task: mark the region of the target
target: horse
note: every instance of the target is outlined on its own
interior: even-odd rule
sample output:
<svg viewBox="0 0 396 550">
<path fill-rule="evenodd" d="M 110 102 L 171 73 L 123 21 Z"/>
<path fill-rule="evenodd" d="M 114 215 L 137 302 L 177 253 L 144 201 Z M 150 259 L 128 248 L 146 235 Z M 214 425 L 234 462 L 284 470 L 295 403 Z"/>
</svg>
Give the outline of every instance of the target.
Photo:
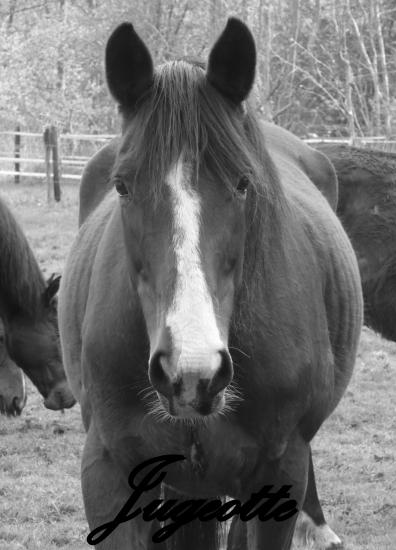
<svg viewBox="0 0 396 550">
<path fill-rule="evenodd" d="M 75 401 L 67 382 L 61 356 L 57 319 L 57 294 L 61 277 L 53 275 L 45 281 L 33 252 L 22 230 L 11 211 L 4 201 L 0 198 L 0 315 L 4 323 L 6 344 L 9 355 L 30 379 L 44 398 L 44 404 L 48 409 L 59 410 L 73 406 Z"/>
<path fill-rule="evenodd" d="M 4 324 L 0 317 L 0 414 L 4 414 L 8 416 L 15 416 L 20 415 L 26 403 L 26 390 L 25 381 L 23 373 L 9 356 L 6 344 L 6 338 Z"/>
<path fill-rule="evenodd" d="M 357 255 L 361 276 L 365 310 L 364 314 L 365 324 L 389 340 L 396 341 L 396 253 L 394 244 L 396 240 L 396 154 L 388 152 L 359 148 L 346 145 L 322 144 L 317 146 L 320 151 L 326 154 L 336 169 L 339 183 L 339 200 L 337 212 L 350 239 Z"/>
<path fill-rule="evenodd" d="M 267 139 L 267 147 L 274 155 L 286 155 L 288 161 L 292 160 L 296 166 L 306 174 L 327 199 L 332 209 L 336 210 L 338 202 L 338 180 L 332 164 L 326 161 L 322 155 L 292 134 L 275 125 L 262 121 L 261 126 Z M 111 175 L 115 163 L 120 142 L 120 138 L 116 137 L 96 152 L 88 162 L 83 171 L 79 191 L 79 228 L 114 186 Z M 299 516 L 295 535 L 296 544 L 312 539 L 319 548 L 327 549 L 340 547 L 341 541 L 327 523 L 318 496 L 312 458 L 310 457 L 307 492 L 302 510 Z"/>
<path fill-rule="evenodd" d="M 362 299 L 359 272 L 353 249 L 330 203 L 336 199 L 336 184 L 321 176 L 321 165 L 330 177 L 334 171 L 324 156 L 305 148 L 287 132 L 260 125 L 246 99 L 255 80 L 255 41 L 244 23 L 231 17 L 210 53 L 207 65 L 191 60 L 171 61 L 155 69 L 148 49 L 131 24 L 123 23 L 111 34 L 106 47 L 106 71 L 109 90 L 119 105 L 123 123 L 122 137 L 111 144 L 116 158 L 104 166 L 113 187 L 94 181 L 91 202 L 87 185 L 80 192 L 86 202 L 80 205 L 80 230 L 68 256 L 61 283 L 59 302 L 59 324 L 64 364 L 72 390 L 81 406 L 82 418 L 87 434 L 82 461 L 82 486 L 86 515 L 92 531 L 87 541 L 102 550 L 132 548 L 219 549 L 219 521 L 191 521 L 161 543 L 153 543 L 158 522 L 136 517 L 139 511 L 161 505 L 161 495 L 207 498 L 228 496 L 245 502 L 259 487 L 287 487 L 289 497 L 301 511 L 307 494 L 314 488 L 310 441 L 341 399 L 352 373 L 362 322 Z M 227 540 L 227 550 L 290 549 L 296 521 L 295 513 L 282 521 L 234 518 Z M 183 457 L 184 461 L 170 464 L 162 487 L 152 485 L 141 497 L 139 509 L 125 519 L 130 488 L 137 486 L 129 474 L 148 460 L 167 455 Z M 281 135 L 273 149 L 279 132 L 297 146 L 288 152 Z M 122 523 L 109 534 L 103 532 L 116 522 Z M 175 500 L 164 500 L 168 508 Z"/>
</svg>

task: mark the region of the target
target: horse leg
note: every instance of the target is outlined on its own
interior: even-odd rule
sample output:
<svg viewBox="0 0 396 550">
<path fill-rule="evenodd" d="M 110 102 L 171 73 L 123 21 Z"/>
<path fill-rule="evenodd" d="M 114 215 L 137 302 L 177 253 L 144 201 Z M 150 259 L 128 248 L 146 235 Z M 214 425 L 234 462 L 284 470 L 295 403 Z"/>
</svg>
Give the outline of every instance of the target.
<svg viewBox="0 0 396 550">
<path fill-rule="evenodd" d="M 309 464 L 309 444 L 296 432 L 289 441 L 286 451 L 278 461 L 271 466 L 272 473 L 269 477 L 267 472 L 264 476 L 264 485 L 274 485 L 273 490 L 277 491 L 284 485 L 291 486 L 288 499 L 296 500 L 295 508 L 301 510 L 304 501 L 307 484 Z M 247 549 L 252 550 L 290 550 L 297 516 L 296 513 L 286 519 L 276 521 L 272 519 L 267 520 L 256 517 L 247 523 Z M 282 506 L 283 500 L 274 509 Z"/>
<path fill-rule="evenodd" d="M 322 550 L 332 550 L 338 548 L 342 548 L 342 544 L 339 538 L 327 524 L 319 500 L 317 490 L 311 451 L 310 450 L 309 461 L 308 483 L 305 500 L 297 522 L 295 537 L 296 541 L 303 541 L 307 543 L 309 539 L 313 540 L 315 544 L 315 549 Z"/>
<path fill-rule="evenodd" d="M 234 517 L 231 524 L 227 539 L 227 550 L 247 550 L 247 533 L 246 524 L 241 521 L 238 517 Z"/>
<path fill-rule="evenodd" d="M 111 455 L 101 442 L 95 428 L 94 420 L 92 420 L 88 432 L 83 454 L 82 465 L 82 487 L 85 510 L 90 529 L 92 530 L 114 520 L 133 492 L 127 481 L 127 477 L 123 471 L 114 461 Z M 95 544 L 95 548 L 102 550 L 149 550 L 154 547 L 151 541 L 152 528 L 152 522 L 145 522 L 138 517 L 120 524 L 101 542 Z M 140 497 L 138 505 L 132 508 L 142 507 L 159 496 L 159 488 L 154 495 L 153 491 Z M 164 550 L 165 546 L 155 545 L 156 550 Z"/>
<path fill-rule="evenodd" d="M 221 527 L 216 520 L 202 521 L 196 519 L 181 526 L 166 540 L 166 546 L 167 550 L 219 550 L 221 542 Z M 180 493 L 168 486 L 165 486 L 164 491 L 165 500 L 174 499 L 185 499 L 193 498 Z"/>
</svg>

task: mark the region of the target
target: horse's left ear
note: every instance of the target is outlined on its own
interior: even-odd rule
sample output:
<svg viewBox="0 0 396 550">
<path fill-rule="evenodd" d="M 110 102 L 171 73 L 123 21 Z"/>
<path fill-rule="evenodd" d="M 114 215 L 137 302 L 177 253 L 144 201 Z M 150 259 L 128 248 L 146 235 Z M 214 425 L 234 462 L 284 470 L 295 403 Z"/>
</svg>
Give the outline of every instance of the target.
<svg viewBox="0 0 396 550">
<path fill-rule="evenodd" d="M 209 56 L 207 74 L 208 81 L 221 93 L 236 104 L 241 103 L 248 95 L 254 82 L 256 62 L 256 51 L 254 39 L 249 29 L 243 22 L 236 18 L 229 18 L 226 27 L 213 47 Z"/>
<path fill-rule="evenodd" d="M 44 301 L 46 305 L 50 305 L 52 300 L 58 292 L 60 284 L 61 276 L 59 275 L 52 274 L 48 280 L 47 279 L 47 284 L 46 288 L 44 292 Z"/>
</svg>

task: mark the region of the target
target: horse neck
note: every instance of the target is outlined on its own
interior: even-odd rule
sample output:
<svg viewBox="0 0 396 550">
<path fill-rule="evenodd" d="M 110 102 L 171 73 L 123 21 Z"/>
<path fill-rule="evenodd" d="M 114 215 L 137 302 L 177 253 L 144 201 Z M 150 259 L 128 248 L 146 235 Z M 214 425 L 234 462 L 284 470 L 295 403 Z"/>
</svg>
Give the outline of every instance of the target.
<svg viewBox="0 0 396 550">
<path fill-rule="evenodd" d="M 15 314 L 26 315 L 30 317 L 36 317 L 42 309 L 42 298 L 45 287 L 45 282 L 37 262 L 26 238 L 22 230 L 6 205 L 0 201 L 0 276 L 0 295 L 3 309 L 7 312 L 8 316 Z"/>
</svg>

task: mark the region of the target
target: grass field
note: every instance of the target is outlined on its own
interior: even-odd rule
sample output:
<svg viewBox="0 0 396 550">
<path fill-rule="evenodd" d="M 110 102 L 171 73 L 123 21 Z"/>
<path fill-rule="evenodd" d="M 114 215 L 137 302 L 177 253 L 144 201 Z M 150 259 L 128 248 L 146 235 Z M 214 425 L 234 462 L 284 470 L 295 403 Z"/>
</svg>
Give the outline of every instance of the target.
<svg viewBox="0 0 396 550">
<path fill-rule="evenodd" d="M 354 377 L 340 406 L 323 427 L 313 444 L 319 491 L 328 521 L 344 542 L 346 550 L 396 550 L 396 345 L 386 341 L 364 328 Z M 16 419 L 0 418 L 0 550 L 44 550 L 61 549 L 78 550 L 90 547 L 84 542 L 88 531 L 84 517 L 79 481 L 80 459 L 84 438 L 78 406 L 64 413 L 45 410 L 38 392 L 29 383 L 27 404 L 21 417 Z M 23 227 L 45 273 L 60 272 L 77 227 L 77 184 L 63 187 L 63 202 L 47 207 L 45 186 L 37 183 L 18 187 L 10 183 L 0 182 L 0 193 L 12 208 Z"/>
</svg>

